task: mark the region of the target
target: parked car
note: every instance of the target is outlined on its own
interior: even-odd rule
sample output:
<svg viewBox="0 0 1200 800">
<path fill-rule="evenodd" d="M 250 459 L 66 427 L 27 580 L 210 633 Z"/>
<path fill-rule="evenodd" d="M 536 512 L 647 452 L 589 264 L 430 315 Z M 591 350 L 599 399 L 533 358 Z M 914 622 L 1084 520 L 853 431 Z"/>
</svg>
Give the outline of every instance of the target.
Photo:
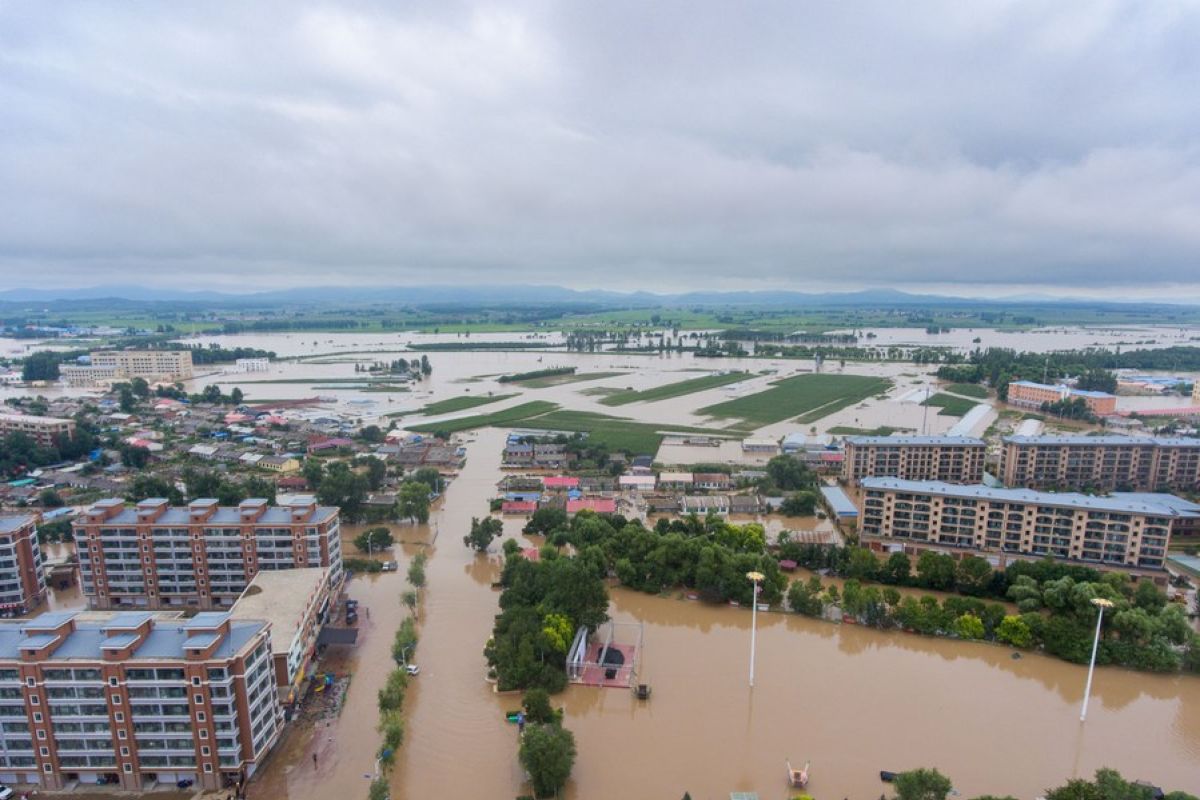
<svg viewBox="0 0 1200 800">
<path fill-rule="evenodd" d="M 381 571 L 386 572 L 394 572 L 398 570 L 398 563 L 394 560 L 383 562 L 381 567 Z"/>
<path fill-rule="evenodd" d="M 0 800 L 8 800 L 14 796 L 14 791 L 10 788 L 6 786 L 0 785 Z"/>
<path fill-rule="evenodd" d="M 420 670 L 418 666 L 414 664 L 408 664 L 405 668 L 408 675 L 413 676 L 417 676 Z M 0 800 L 4 800 L 1 797 Z"/>
</svg>

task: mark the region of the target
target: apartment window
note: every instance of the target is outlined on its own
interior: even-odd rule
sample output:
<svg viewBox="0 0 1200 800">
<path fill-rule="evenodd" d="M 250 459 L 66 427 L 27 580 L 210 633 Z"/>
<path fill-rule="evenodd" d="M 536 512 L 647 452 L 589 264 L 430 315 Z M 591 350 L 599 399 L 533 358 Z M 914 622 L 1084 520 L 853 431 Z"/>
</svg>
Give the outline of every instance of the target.
<svg viewBox="0 0 1200 800">
<path fill-rule="evenodd" d="M 197 713 L 197 721 L 202 722 L 206 721 L 206 716 L 205 712 L 201 711 Z"/>
<path fill-rule="evenodd" d="M 114 715 L 115 722 L 120 723 L 124 723 L 124 714 L 121 712 L 116 712 Z"/>
<path fill-rule="evenodd" d="M 114 677 L 109 677 L 109 686 L 114 687 L 119 686 L 118 678 Z"/>
<path fill-rule="evenodd" d="M 192 676 L 192 686 L 201 686 L 201 678 L 198 676 Z"/>
<path fill-rule="evenodd" d="M 132 768 L 132 764 L 126 763 L 123 766 L 123 771 L 128 774 L 131 774 L 133 770 Z"/>
<path fill-rule="evenodd" d="M 120 747 L 120 753 L 122 757 L 127 757 L 131 754 L 128 747 Z"/>
<path fill-rule="evenodd" d="M 47 735 L 45 730 L 40 729 L 36 731 L 37 735 L 37 738 L 43 741 L 47 739 Z"/>
<path fill-rule="evenodd" d="M 202 756 L 206 757 L 210 756 L 211 752 L 210 747 L 206 746 L 202 746 L 201 750 Z"/>
<path fill-rule="evenodd" d="M 49 751 L 47 747 L 43 746 L 39 748 L 39 752 L 42 757 L 49 757 Z"/>
<path fill-rule="evenodd" d="M 210 764 L 206 763 L 205 765 L 204 763 L 204 772 L 207 773 L 212 773 L 213 769 L 212 764 Z"/>
<path fill-rule="evenodd" d="M 40 704 L 40 697 L 35 694 L 31 694 L 29 698 L 31 705 L 36 706 Z"/>
<path fill-rule="evenodd" d="M 33 714 L 33 719 L 35 723 L 41 723 L 43 720 L 43 716 L 40 711 Z"/>
<path fill-rule="evenodd" d="M 127 730 L 123 729 L 118 729 L 117 733 L 118 735 L 118 739 L 123 740 L 127 739 Z"/>
<path fill-rule="evenodd" d="M 36 682 L 33 677 L 28 677 L 26 680 L 27 687 L 36 687 Z"/>
<path fill-rule="evenodd" d="M 208 729 L 200 729 L 199 734 L 199 738 L 202 740 L 208 740 Z"/>
<path fill-rule="evenodd" d="M 122 699 L 121 695 L 117 694 L 113 694 L 111 697 L 113 705 L 122 705 Z"/>
<path fill-rule="evenodd" d="M 43 771 L 48 774 L 52 772 L 53 768 L 52 764 L 47 763 L 43 765 Z"/>
</svg>

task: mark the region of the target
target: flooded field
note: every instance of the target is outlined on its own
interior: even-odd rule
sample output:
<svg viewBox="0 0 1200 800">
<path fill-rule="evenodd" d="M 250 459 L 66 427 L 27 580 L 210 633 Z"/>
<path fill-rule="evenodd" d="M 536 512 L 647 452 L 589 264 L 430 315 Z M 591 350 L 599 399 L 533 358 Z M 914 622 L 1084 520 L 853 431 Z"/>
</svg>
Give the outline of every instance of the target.
<svg viewBox="0 0 1200 800">
<path fill-rule="evenodd" d="M 1173 787 L 1196 789 L 1200 752 L 1200 680 L 1099 669 L 1087 724 L 1077 722 L 1086 670 L 1057 660 L 1030 655 L 1015 661 L 1008 649 L 837 625 L 780 613 L 759 614 L 757 679 L 753 691 L 747 685 L 750 613 L 746 610 L 617 590 L 612 591 L 613 618 L 646 625 L 642 678 L 654 687 L 650 701 L 640 703 L 626 690 L 572 687 L 554 700 L 566 708 L 566 724 L 577 736 L 579 753 L 567 798 L 668 797 L 724 798 L 732 790 L 754 790 L 764 798 L 786 798 L 784 760 L 812 762 L 811 792 L 816 798 L 876 798 L 883 790 L 877 771 L 937 765 L 966 797 L 989 791 L 1030 799 L 1048 787 L 1105 765 Z M 471 517 L 483 514 L 498 478 L 503 431 L 485 430 L 471 438 L 467 466 L 447 492 L 445 504 L 426 529 L 406 531 L 405 539 L 431 541 L 417 658 L 422 674 L 411 683 L 406 709 L 409 727 L 392 776 L 393 797 L 514 797 L 523 791 L 515 728 L 504 721 L 504 712 L 519 705 L 518 695 L 496 695 L 484 679 L 482 649 L 497 609 L 498 557 L 477 557 L 460 543 Z M 362 796 L 374 767 L 375 690 L 387 672 L 389 639 L 402 616 L 403 569 L 418 545 L 400 547 L 401 573 L 352 580 L 351 593 L 371 609 L 369 634 L 343 665 L 354 674 L 344 713 L 332 726 L 301 735 L 294 731 L 271 760 L 251 796 L 295 800 Z M 523 520 L 505 520 L 505 536 L 518 536 Z"/>
</svg>

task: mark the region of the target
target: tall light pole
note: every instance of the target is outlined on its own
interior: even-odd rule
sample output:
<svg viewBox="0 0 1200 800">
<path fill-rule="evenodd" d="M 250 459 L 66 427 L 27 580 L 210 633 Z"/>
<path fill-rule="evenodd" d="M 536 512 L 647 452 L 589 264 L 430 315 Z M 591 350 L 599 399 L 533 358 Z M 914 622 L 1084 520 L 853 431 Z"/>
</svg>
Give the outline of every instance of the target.
<svg viewBox="0 0 1200 800">
<path fill-rule="evenodd" d="M 1086 719 L 1094 671 L 1104 610 L 1113 607 L 1113 602 L 1104 598 L 1092 598 L 1091 603 L 1096 606 L 1098 611 L 1095 635 L 1081 712 L 1080 721 L 1084 723 Z"/>
<path fill-rule="evenodd" d="M 747 573 L 746 577 L 753 582 L 752 621 L 752 631 L 750 651 L 749 685 L 752 689 L 754 685 L 755 665 L 756 637 L 756 630 L 757 600 L 760 584 L 764 578 L 763 574 L 756 571 L 752 571 Z"/>
</svg>

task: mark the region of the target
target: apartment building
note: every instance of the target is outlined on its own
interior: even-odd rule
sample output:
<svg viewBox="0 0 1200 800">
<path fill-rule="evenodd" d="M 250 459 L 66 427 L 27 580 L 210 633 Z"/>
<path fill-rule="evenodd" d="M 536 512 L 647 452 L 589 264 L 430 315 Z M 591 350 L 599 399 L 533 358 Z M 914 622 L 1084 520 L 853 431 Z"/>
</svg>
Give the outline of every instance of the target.
<svg viewBox="0 0 1200 800">
<path fill-rule="evenodd" d="M 1063 385 L 1050 385 L 1027 381 L 1013 381 L 1008 386 L 1007 402 L 1012 405 L 1030 408 L 1040 409 L 1044 403 L 1054 403 L 1069 399 L 1082 398 L 1090 411 L 1099 417 L 1116 413 L 1116 397 L 1109 393 L 1076 389 Z"/>
<path fill-rule="evenodd" d="M 1175 437 L 1139 438 L 1124 436 L 1009 436 L 1002 439 L 1000 477 L 1006 485 L 1039 489 L 1043 488 L 1142 491 L 1170 491 L 1193 492 L 1200 490 L 1200 440 Z"/>
<path fill-rule="evenodd" d="M 233 620 L 265 620 L 271 625 L 271 649 L 277 686 L 281 701 L 291 703 L 297 700 L 304 680 L 315 660 L 318 640 L 322 626 L 328 621 L 335 598 L 329 583 L 327 570 L 321 566 L 283 571 L 259 572 L 230 611 Z"/>
<path fill-rule="evenodd" d="M 959 550 L 983 554 L 1000 567 L 1012 558 L 1048 557 L 1100 567 L 1130 569 L 1162 579 L 1169 542 L 1174 533 L 1194 533 L 1200 526 L 1200 505 L 1169 494 L 1119 493 L 1107 496 L 1040 492 L 1027 489 L 997 489 L 929 481 L 910 481 L 893 478 L 864 478 L 860 500 L 860 531 L 864 542 L 876 550 Z"/>
<path fill-rule="evenodd" d="M 148 499 L 128 508 L 119 498 L 99 501 L 78 516 L 73 527 L 80 564 L 82 589 L 93 608 L 229 608 L 259 572 L 319 566 L 327 568 L 330 587 L 340 587 L 343 575 L 338 508 L 318 506 L 312 497 L 300 495 L 272 507 L 263 499 L 249 499 L 234 507 L 219 506 L 215 499 L 200 499 L 180 507 L 171 507 L 166 499 Z"/>
<path fill-rule="evenodd" d="M 22 433 L 29 437 L 42 447 L 54 447 L 73 438 L 75 431 L 75 421 L 70 419 L 31 415 L 6 413 L 0 413 L 0 437 L 12 433 Z"/>
<path fill-rule="evenodd" d="M 982 481 L 986 454 L 986 443 L 979 438 L 943 436 L 853 436 L 845 438 L 841 477 L 848 483 L 856 485 L 865 477 L 895 477 L 913 480 L 936 480 L 954 483 L 978 483 Z"/>
<path fill-rule="evenodd" d="M 0 516 L 0 614 L 26 614 L 45 600 L 47 591 L 42 556 L 37 538 L 36 518 L 32 515 Z"/>
<path fill-rule="evenodd" d="M 95 351 L 90 354 L 90 365 L 60 367 L 60 375 L 68 383 L 75 386 L 87 386 L 119 380 L 126 380 L 136 377 L 167 382 L 189 380 L 194 376 L 192 354 L 187 350 L 172 351 L 166 350 L 117 350 L 113 351 Z"/>
<path fill-rule="evenodd" d="M 30 620 L 0 622 L 0 783 L 33 783 L 52 791 L 74 784 L 114 783 L 126 791 L 142 792 L 157 782 L 173 788 L 177 780 L 192 780 L 201 789 L 220 789 L 226 781 L 251 776 L 278 738 L 284 722 L 275 689 L 269 643 L 270 627 L 265 621 L 233 620 L 225 613 L 204 612 L 189 619 L 163 619 L 142 611 L 100 615 L 90 612 L 49 612 Z"/>
</svg>

